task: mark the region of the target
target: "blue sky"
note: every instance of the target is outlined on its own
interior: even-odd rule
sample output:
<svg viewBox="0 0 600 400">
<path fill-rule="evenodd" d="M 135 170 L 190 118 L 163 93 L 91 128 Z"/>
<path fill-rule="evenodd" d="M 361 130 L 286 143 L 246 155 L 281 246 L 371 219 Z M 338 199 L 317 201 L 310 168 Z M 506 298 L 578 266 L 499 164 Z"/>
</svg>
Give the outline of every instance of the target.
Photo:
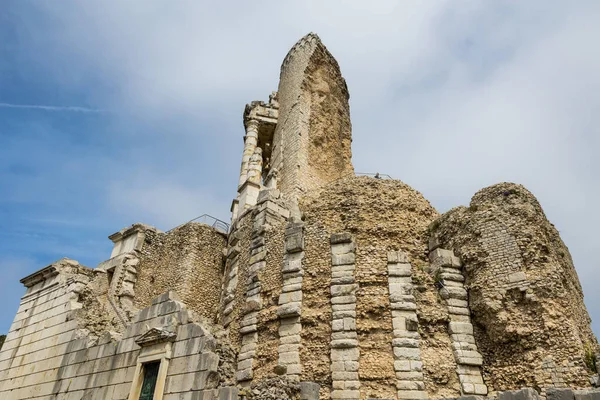
<svg viewBox="0 0 600 400">
<path fill-rule="evenodd" d="M 596 51 L 600 5 L 597 1 L 563 2 L 491 2 L 355 1 L 252 2 L 158 1 L 53 1 L 3 0 L 0 9 L 0 194 L 0 288 L 4 305 L 0 311 L 0 332 L 7 331 L 24 289 L 17 280 L 66 255 L 92 267 L 110 256 L 111 243 L 106 236 L 136 221 L 168 229 L 206 212 L 227 221 L 230 202 L 235 193 L 243 137 L 242 114 L 245 103 L 266 98 L 277 85 L 280 62 L 294 42 L 309 31 L 317 32 L 338 60 L 350 89 L 353 126 L 353 159 L 357 172 L 385 172 L 417 188 L 442 212 L 468 201 L 478 189 L 504 180 L 522 183 L 537 196 L 551 221 L 556 225 L 573 255 L 595 331 L 600 333 L 600 295 L 593 285 L 599 280 L 595 226 L 600 226 L 599 199 L 600 54 Z"/>
</svg>

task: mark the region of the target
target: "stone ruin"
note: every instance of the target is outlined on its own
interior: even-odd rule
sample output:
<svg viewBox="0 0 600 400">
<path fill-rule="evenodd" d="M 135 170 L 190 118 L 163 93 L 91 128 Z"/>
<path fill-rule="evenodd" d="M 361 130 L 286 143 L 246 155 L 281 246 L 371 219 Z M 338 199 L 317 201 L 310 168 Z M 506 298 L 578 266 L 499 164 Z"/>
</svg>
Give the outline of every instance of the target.
<svg viewBox="0 0 600 400">
<path fill-rule="evenodd" d="M 468 207 L 458 207 L 440 215 L 418 191 L 399 181 L 355 175 L 351 161 L 351 128 L 347 88 L 337 63 L 316 35 L 310 34 L 300 40 L 284 59 L 278 89 L 266 102 L 254 101 L 244 110 L 244 147 L 236 196 L 228 229 L 192 222 L 165 233 L 147 225 L 135 224 L 110 236 L 115 245 L 110 258 L 92 269 L 65 257 L 20 281 L 27 289 L 0 354 L 0 399 L 158 399 L 311 399 L 424 399 L 494 397 L 502 400 L 546 398 L 550 400 L 598 399 L 598 347 L 584 303 L 582 290 L 568 250 L 533 195 L 519 184 L 502 183 L 478 191 Z"/>
</svg>

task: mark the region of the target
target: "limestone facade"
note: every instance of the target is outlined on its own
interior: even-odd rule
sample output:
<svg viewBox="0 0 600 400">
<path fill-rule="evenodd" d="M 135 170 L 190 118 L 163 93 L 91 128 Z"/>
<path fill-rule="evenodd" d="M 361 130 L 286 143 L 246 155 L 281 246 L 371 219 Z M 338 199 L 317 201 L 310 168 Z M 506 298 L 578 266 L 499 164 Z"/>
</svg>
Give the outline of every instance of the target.
<svg viewBox="0 0 600 400">
<path fill-rule="evenodd" d="M 316 35 L 310 34 L 300 40 L 284 59 L 278 89 L 267 102 L 253 101 L 244 108 L 244 142 L 231 222 L 226 232 L 207 225 L 192 222 L 165 233 L 145 224 L 135 224 L 109 236 L 115 244 L 110 258 L 92 269 L 65 258 L 21 280 L 27 289 L 0 354 L 0 399 L 139 399 L 143 390 L 153 390 L 142 399 L 405 399 L 448 398 L 486 396 L 504 400 L 596 398 L 600 393 L 585 391 L 598 384 L 598 348 L 583 301 L 583 294 L 569 252 L 533 195 L 520 185 L 504 183 L 483 189 L 474 196 L 469 207 L 458 207 L 441 216 L 419 192 L 397 180 L 354 176 L 351 160 L 351 130 L 347 88 L 337 63 Z M 556 391 L 566 386 L 577 391 Z"/>
</svg>

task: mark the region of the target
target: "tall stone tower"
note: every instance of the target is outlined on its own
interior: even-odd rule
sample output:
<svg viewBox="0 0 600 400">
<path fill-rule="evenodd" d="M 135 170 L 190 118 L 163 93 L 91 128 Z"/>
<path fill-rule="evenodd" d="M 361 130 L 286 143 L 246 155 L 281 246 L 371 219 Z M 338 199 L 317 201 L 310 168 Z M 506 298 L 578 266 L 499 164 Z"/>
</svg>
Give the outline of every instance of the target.
<svg viewBox="0 0 600 400">
<path fill-rule="evenodd" d="M 278 188 L 286 200 L 294 202 L 302 195 L 340 178 L 353 174 L 351 159 L 351 127 L 347 86 L 337 63 L 316 34 L 309 33 L 294 45 L 282 63 L 278 92 L 271 95 L 268 103 L 256 101 L 247 105 L 244 114 L 244 123 L 246 130 L 245 142 L 237 198 L 232 209 L 236 218 L 238 206 L 243 210 L 255 204 L 260 187 Z"/>
</svg>

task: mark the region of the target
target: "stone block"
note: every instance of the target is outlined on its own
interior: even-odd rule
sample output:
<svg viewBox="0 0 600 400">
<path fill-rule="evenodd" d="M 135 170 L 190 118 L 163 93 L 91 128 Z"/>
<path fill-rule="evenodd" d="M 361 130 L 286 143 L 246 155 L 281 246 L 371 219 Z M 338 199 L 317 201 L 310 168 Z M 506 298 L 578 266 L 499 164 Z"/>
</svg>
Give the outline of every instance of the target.
<svg viewBox="0 0 600 400">
<path fill-rule="evenodd" d="M 395 294 L 391 294 L 390 297 L 390 302 L 410 302 L 414 303 L 415 302 L 415 298 L 414 295 L 405 295 Z"/>
<path fill-rule="evenodd" d="M 408 400 L 424 400 L 428 399 L 427 393 L 425 391 L 417 390 L 398 390 L 397 393 L 399 399 Z"/>
<path fill-rule="evenodd" d="M 332 371 L 332 380 L 335 381 L 343 381 L 358 380 L 358 372 L 337 371 Z"/>
<path fill-rule="evenodd" d="M 430 251 L 429 256 L 431 263 L 437 267 L 452 267 L 452 258 L 454 255 L 452 251 L 446 249 L 438 248 Z"/>
<path fill-rule="evenodd" d="M 281 318 L 283 318 L 296 317 L 301 315 L 301 302 L 292 302 L 294 303 L 289 303 L 281 305 L 277 310 L 277 315 Z"/>
<path fill-rule="evenodd" d="M 241 370 L 236 372 L 236 380 L 238 381 L 242 381 L 251 380 L 253 377 L 253 373 L 252 369 L 244 369 L 246 370 Z"/>
<path fill-rule="evenodd" d="M 342 311 L 334 311 L 332 314 L 333 319 L 354 318 L 356 318 L 356 311 L 346 310 Z"/>
<path fill-rule="evenodd" d="M 304 225 L 302 222 L 291 222 L 286 226 L 285 233 L 286 237 L 290 235 L 302 233 Z"/>
<path fill-rule="evenodd" d="M 440 278 L 444 280 L 451 281 L 459 282 L 463 282 L 465 281 L 465 277 L 461 274 L 457 273 L 452 273 L 444 272 L 440 274 Z"/>
<path fill-rule="evenodd" d="M 332 253 L 331 257 L 333 266 L 346 265 L 351 265 L 355 263 L 355 254 L 353 253 L 341 254 L 334 254 Z"/>
<path fill-rule="evenodd" d="M 331 361 L 357 361 L 359 358 L 359 348 L 348 348 L 346 349 L 332 349 L 331 354 Z"/>
<path fill-rule="evenodd" d="M 473 326 L 471 323 L 467 322 L 450 322 L 449 325 L 449 333 L 452 334 L 460 334 L 473 335 Z"/>
<path fill-rule="evenodd" d="M 419 361 L 420 359 L 420 350 L 417 348 L 395 347 L 393 348 L 394 356 L 399 360 L 410 360 Z"/>
<path fill-rule="evenodd" d="M 357 333 L 354 331 L 334 331 L 336 332 L 332 332 L 331 336 L 332 340 L 338 340 L 353 339 L 357 339 Z"/>
<path fill-rule="evenodd" d="M 470 312 L 468 308 L 458 307 L 449 306 L 448 309 L 449 314 L 460 315 L 464 315 L 469 316 L 470 314 Z"/>
<path fill-rule="evenodd" d="M 480 395 L 487 395 L 488 391 L 488 389 L 486 385 L 484 384 L 475 384 L 474 386 L 475 390 L 475 394 Z"/>
<path fill-rule="evenodd" d="M 355 304 L 356 302 L 356 296 L 352 295 L 348 295 L 350 296 L 342 296 L 334 297 L 330 300 L 332 305 L 345 304 Z"/>
<path fill-rule="evenodd" d="M 416 311 L 416 304 L 411 302 L 393 302 L 391 303 L 390 304 L 390 308 L 393 310 L 415 311 Z"/>
<path fill-rule="evenodd" d="M 238 400 L 239 394 L 238 388 L 234 387 L 223 387 L 218 389 L 218 400 Z"/>
<path fill-rule="evenodd" d="M 409 263 L 408 257 L 407 253 L 406 253 L 402 251 L 389 251 L 387 255 L 387 259 L 389 264 L 404 263 Z"/>
<path fill-rule="evenodd" d="M 251 257 L 250 256 L 249 264 L 251 265 L 265 260 L 267 253 L 267 252 L 268 251 L 265 250 L 261 251 Z"/>
<path fill-rule="evenodd" d="M 401 296 L 412 295 L 413 285 L 410 283 L 389 283 L 389 291 L 391 296 Z"/>
<path fill-rule="evenodd" d="M 336 340 L 332 340 L 331 343 L 331 347 L 334 348 L 348 348 L 357 347 L 358 345 L 358 340 L 356 339 L 340 339 Z"/>
<path fill-rule="evenodd" d="M 349 400 L 360 399 L 360 391 L 358 390 L 333 390 L 331 393 L 331 399 L 333 400 L 344 399 Z"/>
<path fill-rule="evenodd" d="M 282 293 L 279 297 L 279 304 L 282 305 L 287 303 L 300 302 L 302 301 L 302 292 L 303 291 L 299 290 L 298 291 L 288 292 Z"/>
<path fill-rule="evenodd" d="M 255 324 L 251 325 L 250 325 L 242 327 L 239 329 L 239 333 L 241 334 L 252 333 L 257 331 L 257 325 Z"/>
<path fill-rule="evenodd" d="M 420 381 L 410 381 L 398 380 L 396 383 L 396 388 L 399 390 L 424 390 L 424 383 Z"/>
<path fill-rule="evenodd" d="M 292 352 L 283 352 L 279 354 L 279 364 L 282 365 L 300 364 L 300 359 L 299 352 L 295 351 L 290 351 Z"/>
<path fill-rule="evenodd" d="M 338 277 L 332 277 L 331 282 L 332 285 L 349 284 L 355 283 L 355 279 L 353 275 L 344 274 L 340 274 L 342 275 Z"/>
<path fill-rule="evenodd" d="M 459 364 L 469 365 L 476 366 L 480 366 L 484 363 L 481 357 L 468 357 L 458 356 L 460 357 L 456 357 L 456 362 Z"/>
<path fill-rule="evenodd" d="M 423 373 L 419 371 L 403 371 L 399 372 L 396 372 L 396 378 L 400 380 L 407 381 L 423 381 Z"/>
<path fill-rule="evenodd" d="M 448 298 L 446 301 L 449 307 L 450 306 L 455 307 L 468 308 L 468 301 L 464 300 Z"/>
<path fill-rule="evenodd" d="M 330 288 L 331 295 L 334 297 L 343 296 L 353 295 L 355 292 L 358 286 L 357 284 L 349 284 L 345 285 L 332 285 Z"/>
<path fill-rule="evenodd" d="M 463 395 L 456 399 L 457 400 L 483 400 L 485 399 L 481 396 L 473 395 Z"/>
<path fill-rule="evenodd" d="M 352 242 L 348 242 L 350 243 L 346 243 L 336 244 L 331 246 L 331 252 L 334 254 L 338 254 L 336 255 L 343 254 L 354 253 L 355 251 L 355 244 Z"/>
<path fill-rule="evenodd" d="M 291 323 L 287 324 L 281 323 L 279 328 L 279 332 L 280 336 L 300 335 L 299 334 L 301 330 L 301 324 L 299 323 Z"/>
<path fill-rule="evenodd" d="M 264 236 L 260 236 L 253 239 L 250 244 L 250 249 L 255 249 L 265 245 L 265 240 Z"/>
<path fill-rule="evenodd" d="M 411 275 L 411 265 L 407 263 L 401 263 L 399 264 L 389 264 L 388 267 L 388 273 L 390 277 L 410 277 Z"/>
<path fill-rule="evenodd" d="M 348 243 L 352 241 L 352 237 L 350 233 L 346 232 L 342 232 L 344 233 L 335 233 L 330 236 L 330 244 Z"/>
<path fill-rule="evenodd" d="M 239 245 L 235 244 L 237 245 L 230 246 L 230 247 L 227 252 L 227 258 L 230 259 L 234 258 L 239 255 L 241 250 L 240 249 Z"/>
<path fill-rule="evenodd" d="M 574 394 L 575 400 L 600 400 L 600 390 L 576 390 L 578 391 L 574 391 Z"/>
<path fill-rule="evenodd" d="M 300 389 L 300 400 L 319 400 L 320 384 L 313 382 L 308 381 L 304 381 L 299 383 Z"/>
<path fill-rule="evenodd" d="M 300 271 L 302 268 L 302 259 L 294 259 L 290 260 L 286 260 L 282 269 L 283 274 L 284 273 L 288 273 Z"/>
<path fill-rule="evenodd" d="M 296 334 L 295 335 L 291 335 L 283 336 L 280 338 L 280 343 L 281 345 L 292 344 L 299 344 L 301 341 L 301 336 Z M 293 324 L 296 325 L 300 325 L 299 323 L 297 324 Z"/>
<path fill-rule="evenodd" d="M 418 348 L 419 346 L 419 341 L 415 339 L 407 338 L 394 338 L 392 341 L 392 346 L 395 347 L 399 347 Z"/>
<path fill-rule="evenodd" d="M 356 310 L 356 306 L 355 302 L 351 302 L 349 303 L 332 304 L 332 311 L 334 312 L 350 310 L 348 311 L 354 311 Z"/>
<path fill-rule="evenodd" d="M 468 294 L 466 290 L 462 287 L 456 287 L 448 286 L 442 288 L 439 292 L 441 297 L 446 300 L 450 299 L 467 300 L 468 298 Z"/>
<path fill-rule="evenodd" d="M 295 233 L 288 236 L 286 234 L 285 243 L 285 251 L 288 253 L 294 253 L 301 252 L 304 248 L 304 240 L 303 235 L 300 231 L 300 233 Z"/>
<path fill-rule="evenodd" d="M 500 392 L 498 392 L 498 400 L 540 400 L 539 394 L 532 388 L 523 388 L 525 389 Z"/>
<path fill-rule="evenodd" d="M 152 300 L 152 305 L 156 305 L 167 301 L 181 301 L 181 300 L 177 294 L 173 291 L 167 291 L 167 292 L 163 294 Z"/>
<path fill-rule="evenodd" d="M 288 284 L 287 282 L 283 284 L 282 291 L 283 292 L 289 292 L 298 291 L 302 289 L 302 285 L 301 283 L 293 284 Z"/>
<path fill-rule="evenodd" d="M 407 372 L 414 371 L 411 369 L 411 365 L 409 360 L 395 360 L 394 363 L 394 370 L 397 372 Z"/>
<path fill-rule="evenodd" d="M 353 264 L 350 264 L 346 265 L 339 265 L 337 266 L 333 265 L 332 268 L 332 277 L 350 276 L 354 274 L 353 273 L 355 269 L 355 265 Z"/>
<path fill-rule="evenodd" d="M 250 358 L 239 361 L 238 360 L 237 369 L 240 370 L 251 369 L 252 367 L 253 360 Z"/>
</svg>

